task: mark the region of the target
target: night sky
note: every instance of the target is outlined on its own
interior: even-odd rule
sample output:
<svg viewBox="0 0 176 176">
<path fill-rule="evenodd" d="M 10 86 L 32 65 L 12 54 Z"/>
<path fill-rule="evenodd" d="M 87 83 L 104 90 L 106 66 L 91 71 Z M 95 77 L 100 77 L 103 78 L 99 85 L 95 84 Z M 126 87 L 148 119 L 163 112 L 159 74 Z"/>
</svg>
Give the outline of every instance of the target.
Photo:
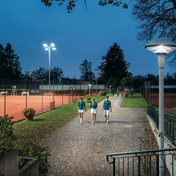
<svg viewBox="0 0 176 176">
<path fill-rule="evenodd" d="M 88 0 L 88 10 L 85 9 L 83 0 L 79 0 L 71 13 L 67 13 L 66 7 L 67 3 L 59 7 L 55 1 L 51 7 L 47 7 L 39 0 L 30 0 L 32 1 L 22 0 L 15 1 L 13 0 L 6 0 L 1 1 L 0 8 L 1 23 L 0 28 L 0 42 L 5 47 L 7 42 L 11 43 L 12 47 L 20 58 L 20 61 L 23 74 L 25 70 L 30 72 L 39 68 L 40 67 L 48 68 L 48 51 L 44 51 L 43 43 L 49 44 L 54 43 L 57 49 L 56 51 L 51 50 L 51 68 L 57 66 L 64 70 L 64 77 L 77 78 L 81 77 L 79 67 L 83 60 L 87 59 L 87 60 L 92 62 L 92 68 L 94 69 L 100 66 L 101 57 L 105 55 L 110 46 L 112 46 L 115 42 L 121 46 L 125 56 L 125 60 L 131 63 L 130 69 L 134 75 L 146 75 L 147 73 L 158 75 L 158 65 L 157 56 L 146 49 L 144 47 L 146 43 L 137 40 L 137 30 L 136 28 L 137 22 L 131 18 L 131 7 L 128 9 L 124 9 L 120 7 L 114 7 L 110 5 L 104 7 L 98 6 L 98 0 Z M 166 59 L 165 68 L 165 76 L 167 72 L 171 73 L 176 72 L 174 68 L 170 67 Z"/>
</svg>

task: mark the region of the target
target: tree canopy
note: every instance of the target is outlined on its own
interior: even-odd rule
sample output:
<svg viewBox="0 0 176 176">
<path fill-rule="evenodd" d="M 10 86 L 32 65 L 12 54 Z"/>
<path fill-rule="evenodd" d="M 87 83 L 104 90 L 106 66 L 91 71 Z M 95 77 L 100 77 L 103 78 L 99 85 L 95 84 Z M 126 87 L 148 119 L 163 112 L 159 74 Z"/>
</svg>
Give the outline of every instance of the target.
<svg viewBox="0 0 176 176">
<path fill-rule="evenodd" d="M 39 68 L 39 69 L 32 71 L 32 72 L 29 76 L 29 72 L 26 72 L 25 72 L 27 76 L 27 73 L 28 73 L 28 78 L 34 80 L 48 80 L 49 78 L 49 70 L 42 67 Z M 50 69 L 50 80 L 60 80 L 63 76 L 63 70 L 61 68 L 57 67 L 54 67 Z"/>
<path fill-rule="evenodd" d="M 113 46 L 111 46 L 106 55 L 102 57 L 103 63 L 102 61 L 101 66 L 98 67 L 99 71 L 99 76 L 107 82 L 111 79 L 112 80 L 108 82 L 111 84 L 113 83 L 111 82 L 117 82 L 117 80 L 120 81 L 123 77 L 127 76 L 128 72 L 127 70 L 131 64 L 124 60 L 124 56 L 123 51 L 117 43 L 114 43 Z M 113 80 L 116 78 L 116 81 Z"/>
<path fill-rule="evenodd" d="M 95 75 L 93 71 L 92 70 L 91 65 L 92 67 L 92 62 L 88 62 L 87 60 L 84 60 L 82 64 L 80 64 L 80 68 L 78 68 L 82 71 L 81 72 L 80 80 L 87 81 L 91 81 L 95 79 Z"/>
<path fill-rule="evenodd" d="M 8 42 L 5 48 L 0 44 L 0 79 L 17 79 L 21 78 L 22 75 L 21 70 L 22 69 L 20 65 L 19 58 L 19 57 L 12 48 L 11 44 L 9 43 Z"/>
<path fill-rule="evenodd" d="M 52 7 L 53 1 L 57 1 L 58 2 L 58 6 L 60 6 L 64 4 L 66 1 L 67 3 L 67 12 L 70 13 L 71 13 L 71 12 L 76 5 L 76 3 L 79 1 L 77 0 L 42 0 L 40 1 L 46 5 L 44 6 L 50 7 L 51 5 Z M 97 0 L 97 4 L 101 6 L 104 6 L 109 4 L 115 6 L 120 7 L 120 6 L 126 9 L 128 8 L 128 6 L 131 1 L 132 0 L 127 0 L 127 3 L 123 1 L 126 1 L 124 0 Z M 83 0 L 85 6 L 87 9 L 87 0 Z"/>
</svg>

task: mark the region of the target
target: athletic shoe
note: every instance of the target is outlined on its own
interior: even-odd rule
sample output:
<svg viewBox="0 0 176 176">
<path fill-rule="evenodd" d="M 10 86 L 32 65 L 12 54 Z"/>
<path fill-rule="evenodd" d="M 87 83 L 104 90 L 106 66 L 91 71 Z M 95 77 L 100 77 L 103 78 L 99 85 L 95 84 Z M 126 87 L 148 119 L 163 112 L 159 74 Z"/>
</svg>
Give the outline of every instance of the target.
<svg viewBox="0 0 176 176">
<path fill-rule="evenodd" d="M 80 121 L 81 124 L 84 122 Z"/>
<path fill-rule="evenodd" d="M 93 121 L 96 121 L 96 117 L 95 120 Z"/>
<path fill-rule="evenodd" d="M 94 121 L 92 121 L 92 124 L 94 124 Z"/>
<path fill-rule="evenodd" d="M 109 121 L 105 122 L 108 124 L 109 124 Z"/>
</svg>

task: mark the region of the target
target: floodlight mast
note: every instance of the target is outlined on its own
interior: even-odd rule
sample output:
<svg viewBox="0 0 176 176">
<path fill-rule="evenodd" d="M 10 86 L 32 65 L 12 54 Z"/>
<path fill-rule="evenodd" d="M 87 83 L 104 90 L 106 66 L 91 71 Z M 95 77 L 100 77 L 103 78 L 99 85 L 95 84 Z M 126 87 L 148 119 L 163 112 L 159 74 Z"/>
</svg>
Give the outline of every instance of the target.
<svg viewBox="0 0 176 176">
<path fill-rule="evenodd" d="M 56 50 L 54 42 L 53 44 L 52 42 L 50 46 L 46 45 L 48 44 L 43 44 L 43 45 L 46 51 L 47 49 L 49 52 L 49 96 L 50 94 L 50 49 L 55 50 Z"/>
<path fill-rule="evenodd" d="M 164 148 L 164 73 L 165 59 L 165 55 L 175 50 L 176 48 L 176 43 L 164 38 L 160 38 L 150 41 L 147 45 L 146 43 L 145 48 L 154 53 L 158 56 L 159 75 L 159 138 L 159 148 L 162 149 Z M 164 152 L 160 152 L 159 159 L 159 176 L 163 176 L 164 174 Z"/>
</svg>

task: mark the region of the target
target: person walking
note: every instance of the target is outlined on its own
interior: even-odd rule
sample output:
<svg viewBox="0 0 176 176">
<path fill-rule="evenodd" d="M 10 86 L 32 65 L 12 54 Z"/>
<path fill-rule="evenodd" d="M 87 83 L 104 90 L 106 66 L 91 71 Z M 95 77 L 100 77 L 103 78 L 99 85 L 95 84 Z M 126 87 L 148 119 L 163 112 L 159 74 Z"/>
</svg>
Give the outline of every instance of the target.
<svg viewBox="0 0 176 176">
<path fill-rule="evenodd" d="M 93 123 L 94 125 L 94 117 L 96 122 L 96 116 L 98 107 L 96 101 L 95 103 L 95 99 L 92 99 L 92 102 L 90 106 L 89 112 L 91 112 L 92 125 Z"/>
<path fill-rule="evenodd" d="M 81 125 L 83 122 L 83 118 L 84 108 L 86 112 L 86 109 L 85 102 L 83 102 L 83 98 L 80 98 L 80 101 L 78 103 L 78 112 L 80 115 L 80 121 Z"/>
<path fill-rule="evenodd" d="M 114 88 L 112 89 L 113 95 L 114 97 L 114 90 L 115 92 Z"/>
<path fill-rule="evenodd" d="M 104 102 L 103 107 L 104 111 L 104 115 L 106 119 L 105 121 L 108 125 L 109 123 L 109 116 L 110 112 L 112 112 L 111 102 L 109 101 L 109 97 L 107 96 L 105 101 Z"/>
</svg>

